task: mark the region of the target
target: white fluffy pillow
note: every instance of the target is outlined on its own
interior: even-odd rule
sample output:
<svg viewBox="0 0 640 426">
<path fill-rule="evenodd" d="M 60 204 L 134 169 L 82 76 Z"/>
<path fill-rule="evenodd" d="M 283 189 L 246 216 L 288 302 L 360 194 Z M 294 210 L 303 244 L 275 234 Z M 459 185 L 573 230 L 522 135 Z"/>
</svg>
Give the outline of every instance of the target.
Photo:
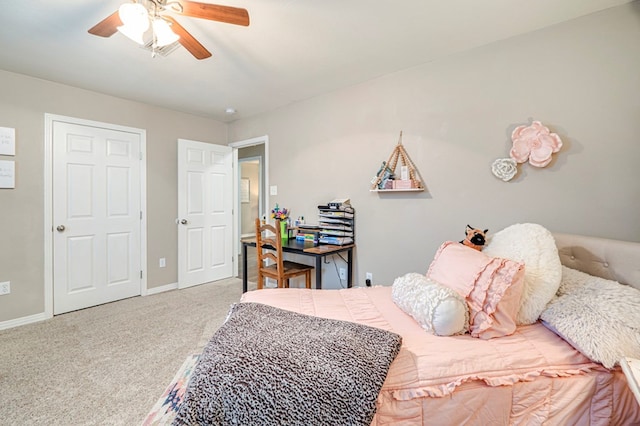
<svg viewBox="0 0 640 426">
<path fill-rule="evenodd" d="M 396 278 L 392 287 L 392 297 L 397 306 L 412 317 L 428 332 L 442 336 L 446 336 L 466 333 L 469 328 L 469 310 L 466 302 L 458 293 L 431 280 L 422 274 L 414 273 L 409 273 L 401 277 Z"/>
<path fill-rule="evenodd" d="M 524 288 L 520 308 L 516 318 L 516 324 L 521 325 L 531 324 L 536 322 L 549 301 L 553 298 L 559 287 L 562 277 L 562 267 L 553 234 L 541 225 L 530 223 L 523 223 L 510 226 L 492 235 L 483 250 L 486 255 L 505 258 L 525 263 Z"/>
<path fill-rule="evenodd" d="M 624 355 L 640 359 L 640 291 L 632 287 L 574 270 L 563 266 L 563 274 L 562 283 L 558 295 L 542 313 L 541 318 L 544 324 L 593 361 L 599 362 L 608 368 L 614 367 Z"/>
</svg>

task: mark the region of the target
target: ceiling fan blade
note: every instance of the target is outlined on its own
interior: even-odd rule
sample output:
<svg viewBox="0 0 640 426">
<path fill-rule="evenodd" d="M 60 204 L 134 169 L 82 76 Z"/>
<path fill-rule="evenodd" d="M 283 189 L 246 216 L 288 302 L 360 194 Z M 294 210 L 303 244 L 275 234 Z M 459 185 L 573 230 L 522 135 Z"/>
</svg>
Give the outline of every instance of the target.
<svg viewBox="0 0 640 426">
<path fill-rule="evenodd" d="M 89 33 L 98 36 L 105 37 L 109 37 L 117 32 L 117 27 L 123 25 L 123 24 L 119 16 L 119 12 L 117 11 L 112 14 L 88 30 Z"/>
<path fill-rule="evenodd" d="M 184 47 L 197 59 L 201 60 L 212 56 L 212 54 L 172 17 L 168 16 L 163 17 L 168 20 L 172 23 L 171 27 L 172 31 L 180 37 L 178 41 Z"/>
<path fill-rule="evenodd" d="M 238 25 L 249 26 L 249 15 L 247 9 L 219 5 L 182 0 L 180 3 L 183 9 L 181 13 L 186 16 L 194 17 Z"/>
</svg>

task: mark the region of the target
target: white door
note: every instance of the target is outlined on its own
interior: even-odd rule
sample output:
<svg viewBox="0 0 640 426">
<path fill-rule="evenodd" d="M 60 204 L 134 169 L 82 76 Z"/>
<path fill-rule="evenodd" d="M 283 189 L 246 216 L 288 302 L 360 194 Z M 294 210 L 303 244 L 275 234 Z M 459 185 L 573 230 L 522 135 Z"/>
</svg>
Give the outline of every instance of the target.
<svg viewBox="0 0 640 426">
<path fill-rule="evenodd" d="M 52 143 L 53 167 L 52 209 L 53 223 L 53 287 L 54 315 L 134 296 L 141 294 L 141 204 L 140 196 L 141 162 L 140 134 L 95 126 L 53 121 Z"/>
<path fill-rule="evenodd" d="M 230 147 L 180 139 L 178 145 L 178 286 L 182 288 L 231 277 L 233 269 L 233 228 L 233 196 L 232 151 Z"/>
</svg>

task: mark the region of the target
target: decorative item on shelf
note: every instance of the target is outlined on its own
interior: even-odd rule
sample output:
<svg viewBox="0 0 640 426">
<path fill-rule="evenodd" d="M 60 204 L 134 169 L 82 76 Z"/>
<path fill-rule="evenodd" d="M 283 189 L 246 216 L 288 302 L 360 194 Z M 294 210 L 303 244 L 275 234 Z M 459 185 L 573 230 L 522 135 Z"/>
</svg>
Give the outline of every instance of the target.
<svg viewBox="0 0 640 426">
<path fill-rule="evenodd" d="M 551 162 L 553 153 L 557 153 L 562 147 L 562 142 L 559 136 L 555 133 L 551 133 L 548 128 L 539 121 L 532 121 L 532 124 L 528 126 L 523 125 L 516 127 L 512 133 L 512 147 L 510 151 L 510 157 L 506 158 L 498 158 L 492 164 L 491 169 L 493 174 L 505 182 L 510 180 L 517 174 L 518 168 L 518 164 L 528 162 L 533 166 L 541 168 L 546 166 Z"/>
<path fill-rule="evenodd" d="M 383 161 L 381 166 L 376 175 L 373 179 L 371 183 L 379 189 L 385 189 L 387 182 L 391 182 L 394 178 L 394 175 L 391 169 L 387 166 L 387 162 Z"/>
<path fill-rule="evenodd" d="M 288 227 L 287 229 L 289 214 L 289 210 L 285 208 L 280 208 L 277 203 L 274 208 L 271 212 L 271 219 L 275 219 L 280 221 L 281 231 L 281 238 L 284 240 L 288 240 Z"/>
<path fill-rule="evenodd" d="M 424 189 L 419 173 L 402 144 L 402 130 L 397 144 L 388 160 L 383 162 L 375 177 L 371 180 L 371 191 L 375 192 L 388 191 L 423 191 Z M 396 169 L 399 159 L 401 163 L 400 170 L 400 179 L 397 178 Z"/>
</svg>

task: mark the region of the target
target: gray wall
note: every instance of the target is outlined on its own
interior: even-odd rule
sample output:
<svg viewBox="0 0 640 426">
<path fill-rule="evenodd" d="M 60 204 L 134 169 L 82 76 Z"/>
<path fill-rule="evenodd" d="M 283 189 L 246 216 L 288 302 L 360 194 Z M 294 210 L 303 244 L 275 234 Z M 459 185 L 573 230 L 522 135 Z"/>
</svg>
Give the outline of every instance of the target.
<svg viewBox="0 0 640 426">
<path fill-rule="evenodd" d="M 16 161 L 16 189 L 0 189 L 0 281 L 11 281 L 11 294 L 0 297 L 0 322 L 42 313 L 44 309 L 44 172 L 44 114 L 49 113 L 144 129 L 146 133 L 148 269 L 147 282 L 150 288 L 177 282 L 177 229 L 174 221 L 177 215 L 177 139 L 182 138 L 214 143 L 226 144 L 226 125 L 219 122 L 121 99 L 7 72 L 0 71 L 0 126 L 16 128 L 16 157 L 0 157 Z M 168 267 L 160 269 L 157 262 L 159 257 L 166 257 Z"/>
<path fill-rule="evenodd" d="M 374 273 L 374 284 L 391 284 L 394 278 L 408 272 L 424 272 L 442 241 L 463 239 L 465 224 L 490 229 L 490 234 L 514 223 L 535 222 L 555 231 L 640 241 L 640 37 L 640 6 L 636 2 L 420 66 L 305 101 L 257 117 L 230 124 L 229 140 L 241 140 L 266 134 L 270 137 L 270 185 L 278 185 L 278 196 L 271 196 L 271 203 L 291 208 L 293 216 L 303 215 L 311 222 L 318 204 L 336 197 L 349 197 L 356 210 L 356 280 L 363 284 L 365 272 Z M 523 164 L 516 179 L 506 183 L 493 176 L 489 169 L 494 159 L 508 156 L 511 132 L 516 126 L 530 123 L 532 119 L 539 120 L 561 136 L 565 145 L 548 167 L 539 169 Z M 369 191 L 371 178 L 394 149 L 400 130 L 404 131 L 404 146 L 421 174 L 428 190 L 421 193 L 378 194 Z"/>
</svg>

